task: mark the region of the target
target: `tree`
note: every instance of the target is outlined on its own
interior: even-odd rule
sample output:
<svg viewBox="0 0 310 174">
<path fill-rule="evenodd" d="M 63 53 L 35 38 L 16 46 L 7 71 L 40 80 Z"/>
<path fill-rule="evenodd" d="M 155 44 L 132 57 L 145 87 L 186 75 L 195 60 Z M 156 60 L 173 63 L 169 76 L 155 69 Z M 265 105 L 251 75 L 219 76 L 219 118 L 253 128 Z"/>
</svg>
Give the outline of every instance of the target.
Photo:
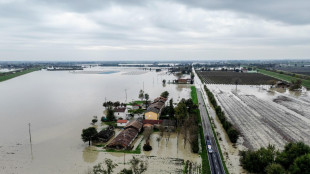
<svg viewBox="0 0 310 174">
<path fill-rule="evenodd" d="M 308 153 L 310 153 L 310 147 L 302 142 L 298 142 L 296 143 L 289 143 L 286 145 L 285 146 L 283 151 L 277 156 L 276 161 L 277 163 L 281 164 L 284 168 L 288 169 L 294 162 L 295 159 L 300 156 L 304 155 Z"/>
<path fill-rule="evenodd" d="M 119 107 L 120 106 L 120 102 L 118 101 L 117 101 L 113 103 L 114 108 L 115 107 Z"/>
<path fill-rule="evenodd" d="M 285 170 L 281 165 L 276 163 L 271 163 L 273 164 L 268 165 L 265 170 L 267 174 L 285 174 L 286 172 Z"/>
<path fill-rule="evenodd" d="M 98 165 L 93 166 L 93 170 L 92 173 L 95 174 L 112 174 L 114 170 L 115 167 L 118 166 L 117 164 L 113 163 L 114 162 L 110 159 L 107 159 L 106 157 L 105 162 L 107 169 L 104 169 L 103 165 L 101 164 L 103 163 L 96 164 Z"/>
<path fill-rule="evenodd" d="M 166 80 L 165 79 L 162 81 L 163 85 L 167 84 L 166 83 Z"/>
<path fill-rule="evenodd" d="M 296 158 L 296 159 L 293 164 L 290 168 L 290 170 L 291 174 L 310 173 L 310 153 L 309 153 L 307 154 L 306 154 L 300 157 Z"/>
<path fill-rule="evenodd" d="M 121 171 L 119 174 L 132 174 L 133 173 L 131 169 L 127 169 L 125 168 L 122 170 Z"/>
<path fill-rule="evenodd" d="M 107 110 L 107 120 L 110 121 L 114 121 L 115 120 L 114 111 L 110 106 Z"/>
<path fill-rule="evenodd" d="M 231 127 L 231 128 L 228 129 L 227 133 L 229 137 L 229 139 L 230 139 L 232 143 L 236 143 L 238 139 L 239 135 L 239 133 L 236 129 Z M 229 123 L 228 121 L 227 123 Z"/>
<path fill-rule="evenodd" d="M 145 102 L 146 105 L 146 109 L 148 106 L 149 94 L 146 93 L 145 92 L 144 97 L 146 101 L 146 104 Z"/>
<path fill-rule="evenodd" d="M 241 152 L 241 155 L 240 162 L 244 169 L 245 169 L 252 173 L 264 173 L 267 166 L 273 163 L 276 155 L 275 147 L 270 145 L 266 148 L 263 147 L 256 151 L 253 151 Z"/>
<path fill-rule="evenodd" d="M 160 96 L 166 98 L 168 98 L 169 94 L 169 92 L 167 91 L 163 91 L 165 92 L 162 92 Z"/>
<path fill-rule="evenodd" d="M 144 91 L 142 90 L 140 90 L 138 98 L 139 97 L 141 100 L 142 102 L 144 98 Z"/>
<path fill-rule="evenodd" d="M 92 123 L 95 124 L 98 120 L 97 116 L 93 116 Z"/>
<path fill-rule="evenodd" d="M 118 166 L 117 164 L 113 163 L 114 162 L 110 159 L 105 159 L 105 163 L 107 167 L 107 174 L 112 174 L 115 167 Z"/>
<path fill-rule="evenodd" d="M 159 135 L 156 139 L 156 140 L 158 143 L 158 148 L 159 146 L 159 145 L 161 138 Z"/>
<path fill-rule="evenodd" d="M 173 99 L 171 98 L 169 102 L 169 117 L 172 118 L 174 117 L 174 112 Z"/>
<path fill-rule="evenodd" d="M 302 81 L 303 80 L 298 79 L 297 80 L 293 80 L 291 81 L 291 85 L 290 90 L 296 90 L 301 88 L 302 86 L 301 87 Z"/>
<path fill-rule="evenodd" d="M 89 147 L 90 145 L 90 141 L 92 141 L 94 136 L 98 133 L 96 129 L 97 128 L 92 127 L 88 127 L 90 128 L 84 129 L 82 131 L 81 137 L 83 141 L 83 142 L 87 142 L 88 141 L 89 143 Z"/>
<path fill-rule="evenodd" d="M 195 76 L 193 72 L 191 72 L 191 80 L 193 80 Z"/>
<path fill-rule="evenodd" d="M 177 106 L 177 107 L 174 108 L 175 116 L 177 120 L 177 126 L 180 127 L 185 119 L 186 119 L 188 111 L 187 110 L 186 104 L 181 101 Z"/>
<path fill-rule="evenodd" d="M 131 165 L 131 167 L 134 173 L 137 174 L 141 174 L 147 170 L 148 164 L 147 162 L 143 162 L 142 160 L 137 158 L 133 156 L 133 160 L 132 158 L 129 162 Z"/>
<path fill-rule="evenodd" d="M 236 86 L 236 92 L 237 90 L 237 85 L 241 83 L 241 79 L 239 78 L 235 78 L 234 77 L 233 82 Z"/>
</svg>

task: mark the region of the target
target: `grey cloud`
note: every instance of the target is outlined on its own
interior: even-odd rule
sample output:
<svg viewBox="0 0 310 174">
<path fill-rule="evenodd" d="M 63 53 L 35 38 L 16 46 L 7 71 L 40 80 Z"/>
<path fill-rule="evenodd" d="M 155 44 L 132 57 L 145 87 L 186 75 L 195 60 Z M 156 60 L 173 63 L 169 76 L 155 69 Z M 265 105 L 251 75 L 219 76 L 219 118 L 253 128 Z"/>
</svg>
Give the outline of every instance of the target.
<svg viewBox="0 0 310 174">
<path fill-rule="evenodd" d="M 211 10 L 230 10 L 234 11 L 238 13 L 243 13 L 255 15 L 263 17 L 268 20 L 273 20 L 280 21 L 285 23 L 294 24 L 310 24 L 310 2 L 307 0 L 295 0 L 297 1 L 291 0 L 189 0 L 191 1 L 185 0 L 175 0 L 176 2 L 180 2 L 187 5 L 187 6 L 206 9 Z"/>
</svg>

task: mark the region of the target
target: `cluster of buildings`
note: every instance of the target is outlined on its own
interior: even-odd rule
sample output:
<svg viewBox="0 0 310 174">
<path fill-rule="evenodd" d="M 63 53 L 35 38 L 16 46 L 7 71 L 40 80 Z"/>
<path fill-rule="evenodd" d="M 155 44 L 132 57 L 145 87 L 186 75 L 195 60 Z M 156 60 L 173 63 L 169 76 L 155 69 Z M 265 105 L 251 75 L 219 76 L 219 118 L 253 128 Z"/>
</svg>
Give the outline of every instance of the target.
<svg viewBox="0 0 310 174">
<path fill-rule="evenodd" d="M 132 149 L 132 144 L 143 128 L 149 127 L 152 128 L 156 126 L 162 125 L 166 130 L 170 130 L 175 127 L 175 121 L 173 120 L 159 120 L 159 118 L 167 100 L 167 98 L 162 97 L 158 97 L 148 106 L 144 114 L 144 118 L 145 119 L 139 118 L 130 122 L 128 119 L 129 115 L 128 108 L 115 108 L 114 110 L 114 114 L 117 119 L 117 126 L 120 127 L 124 127 L 124 129 L 106 146 L 107 148 L 120 149 Z"/>
</svg>

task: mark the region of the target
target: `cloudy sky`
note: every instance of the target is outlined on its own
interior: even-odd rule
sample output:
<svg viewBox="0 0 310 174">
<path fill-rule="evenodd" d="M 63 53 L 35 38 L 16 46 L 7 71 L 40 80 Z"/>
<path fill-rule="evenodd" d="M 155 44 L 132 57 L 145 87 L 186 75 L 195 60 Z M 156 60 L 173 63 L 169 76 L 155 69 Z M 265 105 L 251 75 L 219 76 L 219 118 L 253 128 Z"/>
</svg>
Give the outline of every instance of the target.
<svg viewBox="0 0 310 174">
<path fill-rule="evenodd" d="M 305 59 L 310 57 L 310 1 L 306 0 L 184 0 L 93 0 L 89 1 L 83 0 L 0 0 L 0 60 L 145 60 L 202 60 L 225 59 L 271 59 L 294 58 Z"/>
</svg>

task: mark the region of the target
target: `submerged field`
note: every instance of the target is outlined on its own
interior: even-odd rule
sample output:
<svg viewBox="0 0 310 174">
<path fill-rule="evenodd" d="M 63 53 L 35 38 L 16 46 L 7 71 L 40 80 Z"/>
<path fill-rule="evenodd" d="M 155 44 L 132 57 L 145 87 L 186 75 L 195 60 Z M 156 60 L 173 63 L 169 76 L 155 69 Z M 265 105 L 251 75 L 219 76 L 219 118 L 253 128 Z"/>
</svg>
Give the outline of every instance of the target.
<svg viewBox="0 0 310 174">
<path fill-rule="evenodd" d="M 142 88 L 150 95 L 150 99 L 156 98 L 164 91 L 168 91 L 174 102 L 178 102 L 183 98 L 190 98 L 190 89 L 188 85 L 162 84 L 162 79 L 172 80 L 177 77 L 162 72 L 144 71 L 136 68 L 100 67 L 85 69 L 85 73 L 74 73 L 67 71 L 36 71 L 0 83 L 0 140 L 0 173 L 45 174 L 63 173 L 70 174 L 85 174 L 87 169 L 99 163 L 103 162 L 105 158 L 110 158 L 119 165 L 118 170 L 123 169 L 124 153 L 102 152 L 102 147 L 88 147 L 88 143 L 83 143 L 81 136 L 82 129 L 90 127 L 93 116 L 102 117 L 104 108 L 102 104 L 105 100 L 118 101 L 127 103 L 138 99 L 139 92 Z M 183 169 L 183 165 L 178 165 L 180 161 L 189 159 L 198 163 L 202 159 L 196 154 L 192 154 L 187 146 L 176 148 L 178 142 L 176 135 L 171 135 L 167 146 L 165 136 L 159 144 L 156 140 L 151 142 L 154 150 L 148 155 L 141 150 L 141 154 L 124 154 L 127 162 L 134 156 L 138 156 L 149 161 L 149 168 L 148 173 L 160 173 L 160 171 L 179 171 Z M 31 123 L 32 145 L 29 141 L 28 123 Z M 116 73 L 108 74 L 102 74 L 96 72 L 112 72 Z M 155 132 L 153 138 L 157 137 Z M 183 140 L 179 136 L 179 141 Z"/>
<path fill-rule="evenodd" d="M 266 84 L 270 84 L 272 80 L 276 80 L 275 78 L 261 74 L 257 73 L 245 73 L 229 71 L 198 71 L 198 72 L 204 83 L 211 84 L 233 84 L 237 83 L 243 85 L 253 85 Z"/>
<path fill-rule="evenodd" d="M 294 95 L 287 92 L 281 93 L 268 89 L 270 87 L 266 86 L 264 88 L 252 86 L 240 86 L 238 91 L 236 91 L 233 85 L 221 86 L 221 88 L 216 85 L 207 85 L 211 89 L 219 103 L 222 107 L 227 117 L 240 131 L 244 140 L 243 145 L 250 149 L 257 149 L 261 147 L 265 147 L 270 144 L 281 150 L 285 144 L 291 141 L 295 142 L 300 141 L 310 144 L 310 126 L 309 109 L 310 103 L 307 99 L 309 94 L 305 91 L 300 93 L 299 96 Z"/>
</svg>

